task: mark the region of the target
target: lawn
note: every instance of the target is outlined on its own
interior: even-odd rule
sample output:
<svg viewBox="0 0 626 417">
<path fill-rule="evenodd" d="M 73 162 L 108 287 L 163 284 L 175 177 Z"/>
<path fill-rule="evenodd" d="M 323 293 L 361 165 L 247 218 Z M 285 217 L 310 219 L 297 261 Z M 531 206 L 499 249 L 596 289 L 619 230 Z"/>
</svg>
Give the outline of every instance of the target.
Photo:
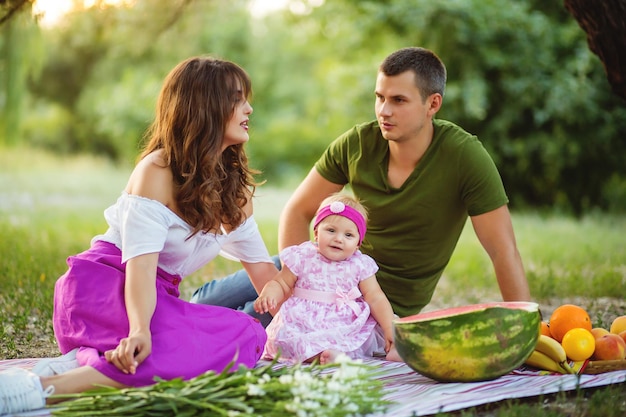
<svg viewBox="0 0 626 417">
<path fill-rule="evenodd" d="M 53 285 L 57 277 L 65 271 L 65 257 L 87 248 L 92 237 L 106 230 L 101 212 L 116 199 L 125 185 L 131 166 L 114 166 L 108 161 L 86 156 L 58 157 L 37 149 L 0 149 L 0 299 L 0 359 L 52 356 L 58 354 L 51 327 Z M 552 213 L 512 212 L 514 225 L 532 294 L 546 315 L 558 305 L 568 302 L 579 304 L 589 311 L 595 326 L 608 326 L 613 317 L 626 313 L 626 217 L 599 213 L 576 219 Z M 490 264 L 468 223 L 452 259 L 428 309 L 500 299 L 499 293 Z M 517 416 L 621 416 L 626 414 L 626 391 L 623 383 L 615 386 L 530 401 L 515 401 L 454 414 L 466 416 L 482 415 Z M 259 188 L 255 203 L 257 221 L 271 253 L 276 253 L 278 215 L 291 190 L 274 188 L 267 184 Z M 184 281 L 181 287 L 182 297 L 188 298 L 193 290 L 205 280 L 222 276 L 237 269 L 239 264 L 220 258 Z"/>
</svg>

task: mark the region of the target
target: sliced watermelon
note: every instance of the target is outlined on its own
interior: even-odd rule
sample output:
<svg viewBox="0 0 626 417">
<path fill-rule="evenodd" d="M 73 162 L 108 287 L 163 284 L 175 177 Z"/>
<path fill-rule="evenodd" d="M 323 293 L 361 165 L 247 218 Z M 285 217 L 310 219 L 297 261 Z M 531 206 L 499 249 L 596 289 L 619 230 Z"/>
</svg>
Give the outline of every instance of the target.
<svg viewBox="0 0 626 417">
<path fill-rule="evenodd" d="M 524 363 L 534 349 L 538 339 L 541 319 L 537 303 L 529 302 L 490 302 L 432 311 L 394 320 L 395 345 L 401 358 L 413 369 L 421 374 L 441 382 L 466 382 L 490 380 L 506 374 Z"/>
</svg>

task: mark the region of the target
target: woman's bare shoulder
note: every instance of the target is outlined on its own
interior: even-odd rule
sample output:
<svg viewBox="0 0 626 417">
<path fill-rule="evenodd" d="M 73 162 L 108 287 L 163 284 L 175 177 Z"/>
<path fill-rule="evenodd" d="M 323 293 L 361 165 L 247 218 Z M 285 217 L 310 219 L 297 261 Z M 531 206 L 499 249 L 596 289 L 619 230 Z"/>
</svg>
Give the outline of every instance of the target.
<svg viewBox="0 0 626 417">
<path fill-rule="evenodd" d="M 142 158 L 135 167 L 130 177 L 125 190 L 130 194 L 137 195 L 159 201 L 169 207 L 173 202 L 173 176 L 170 168 L 163 158 L 161 151 L 158 150 Z"/>
</svg>

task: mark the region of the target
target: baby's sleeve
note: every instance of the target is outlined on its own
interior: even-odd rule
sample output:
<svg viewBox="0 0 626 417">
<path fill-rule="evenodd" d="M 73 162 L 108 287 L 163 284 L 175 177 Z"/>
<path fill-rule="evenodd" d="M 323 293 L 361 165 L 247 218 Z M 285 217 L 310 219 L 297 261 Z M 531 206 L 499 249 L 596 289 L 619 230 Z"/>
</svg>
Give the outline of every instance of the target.
<svg viewBox="0 0 626 417">
<path fill-rule="evenodd" d="M 359 281 L 369 278 L 377 272 L 379 268 L 373 258 L 367 255 L 362 254 L 359 258 L 360 262 L 360 272 Z"/>
<path fill-rule="evenodd" d="M 280 259 L 284 265 L 288 267 L 291 272 L 296 275 L 299 275 L 300 267 L 305 257 L 305 254 L 302 246 L 296 245 L 284 248 L 279 255 Z"/>
</svg>

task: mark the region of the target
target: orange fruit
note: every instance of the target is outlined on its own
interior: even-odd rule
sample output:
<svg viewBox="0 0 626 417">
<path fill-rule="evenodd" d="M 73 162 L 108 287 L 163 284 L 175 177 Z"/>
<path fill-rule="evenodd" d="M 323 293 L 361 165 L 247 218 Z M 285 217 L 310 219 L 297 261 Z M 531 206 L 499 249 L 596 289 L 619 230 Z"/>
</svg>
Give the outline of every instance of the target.
<svg viewBox="0 0 626 417">
<path fill-rule="evenodd" d="M 582 328 L 591 331 L 592 327 L 591 320 L 586 310 L 579 306 L 570 304 L 565 304 L 556 308 L 550 317 L 549 324 L 551 334 L 553 338 L 560 342 L 562 341 L 564 335 L 570 330 L 576 328 Z"/>
<path fill-rule="evenodd" d="M 564 335 L 561 343 L 569 359 L 575 361 L 583 361 L 591 357 L 595 350 L 595 338 L 589 330 L 582 328 L 573 328 Z"/>
<path fill-rule="evenodd" d="M 540 333 L 541 335 L 545 335 L 549 337 L 552 337 L 550 331 L 548 323 L 544 321 L 541 321 Z"/>
</svg>

